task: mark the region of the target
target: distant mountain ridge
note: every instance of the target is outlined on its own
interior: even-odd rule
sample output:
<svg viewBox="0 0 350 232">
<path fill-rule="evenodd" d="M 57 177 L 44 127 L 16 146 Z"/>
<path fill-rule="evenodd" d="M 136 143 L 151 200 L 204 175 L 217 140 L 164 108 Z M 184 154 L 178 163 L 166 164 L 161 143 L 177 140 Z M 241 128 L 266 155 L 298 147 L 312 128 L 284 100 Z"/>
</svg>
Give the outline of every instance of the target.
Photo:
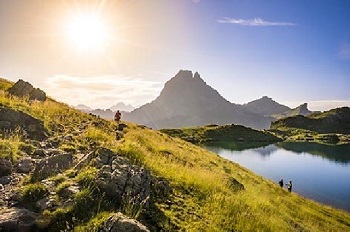
<svg viewBox="0 0 350 232">
<path fill-rule="evenodd" d="M 272 129 L 287 128 L 298 128 L 312 131 L 320 133 L 331 133 L 350 134 L 350 107 L 341 107 L 343 108 L 338 108 L 330 110 L 325 112 L 319 113 L 315 113 L 307 116 L 299 115 L 291 117 L 284 118 L 272 123 L 271 127 Z"/>
<path fill-rule="evenodd" d="M 77 106 L 73 106 L 73 108 L 77 109 L 84 112 L 93 114 L 94 115 L 99 116 L 104 119 L 111 120 L 109 119 L 113 119 L 114 115 L 117 110 L 121 111 L 123 114 L 131 111 L 136 108 L 129 104 L 127 106 L 126 104 L 122 102 L 118 102 L 118 103 L 114 105 L 107 109 L 93 109 L 83 104 L 78 104 Z"/>
<path fill-rule="evenodd" d="M 176 128 L 192 126 L 200 126 L 210 124 L 238 124 L 257 129 L 269 128 L 271 122 L 276 119 L 271 115 L 287 112 L 292 110 L 288 107 L 280 104 L 265 96 L 265 97 L 248 103 L 244 105 L 235 104 L 230 102 L 223 97 L 203 80 L 197 72 L 193 73 L 187 70 L 180 70 L 177 74 L 166 83 L 160 94 L 155 100 L 140 107 L 134 110 L 130 113 L 124 115 L 123 120 L 130 121 L 148 126 L 155 129 L 168 128 Z"/>
</svg>

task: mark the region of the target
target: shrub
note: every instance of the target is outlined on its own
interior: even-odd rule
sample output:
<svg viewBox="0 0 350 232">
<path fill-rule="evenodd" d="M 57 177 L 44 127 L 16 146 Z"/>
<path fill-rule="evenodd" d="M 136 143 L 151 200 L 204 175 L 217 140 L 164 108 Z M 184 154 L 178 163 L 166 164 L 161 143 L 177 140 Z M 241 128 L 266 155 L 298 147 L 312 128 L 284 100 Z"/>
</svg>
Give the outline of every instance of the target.
<svg viewBox="0 0 350 232">
<path fill-rule="evenodd" d="M 29 204 L 37 201 L 45 197 L 48 193 L 48 191 L 44 185 L 39 183 L 32 183 L 34 184 L 29 184 L 23 187 L 22 191 L 21 198 L 24 203 L 29 203 Z"/>
</svg>

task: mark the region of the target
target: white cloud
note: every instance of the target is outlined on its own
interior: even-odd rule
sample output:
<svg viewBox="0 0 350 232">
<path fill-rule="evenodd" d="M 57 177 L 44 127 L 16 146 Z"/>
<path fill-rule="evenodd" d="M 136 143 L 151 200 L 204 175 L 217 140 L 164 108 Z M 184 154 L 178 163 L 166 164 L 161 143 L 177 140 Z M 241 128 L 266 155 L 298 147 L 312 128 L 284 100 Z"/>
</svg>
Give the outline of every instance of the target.
<svg viewBox="0 0 350 232">
<path fill-rule="evenodd" d="M 59 101 L 72 105 L 84 104 L 92 108 L 101 108 L 105 109 L 110 107 L 118 102 L 122 102 L 136 106 L 152 101 L 158 96 L 162 88 L 161 84 L 158 82 L 149 81 L 138 78 L 127 77 L 115 75 L 111 75 L 88 77 L 84 77 L 64 75 L 56 75 L 46 79 L 43 88 L 48 95 Z"/>
<path fill-rule="evenodd" d="M 350 60 L 350 45 L 349 43 L 345 43 L 340 47 L 339 54 L 340 58 L 348 60 Z"/>
<path fill-rule="evenodd" d="M 278 22 L 264 21 L 264 20 L 260 18 L 248 19 L 237 19 L 226 17 L 218 20 L 216 21 L 219 23 L 225 23 L 236 24 L 244 26 L 296 26 L 296 24 L 289 22 Z"/>
</svg>

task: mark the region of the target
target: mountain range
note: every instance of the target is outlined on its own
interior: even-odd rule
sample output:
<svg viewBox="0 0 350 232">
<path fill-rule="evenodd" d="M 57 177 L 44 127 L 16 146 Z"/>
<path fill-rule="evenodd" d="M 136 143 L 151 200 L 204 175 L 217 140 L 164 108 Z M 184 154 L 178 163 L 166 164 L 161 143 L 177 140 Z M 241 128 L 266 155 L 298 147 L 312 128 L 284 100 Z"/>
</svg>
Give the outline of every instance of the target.
<svg viewBox="0 0 350 232">
<path fill-rule="evenodd" d="M 107 109 L 93 109 L 83 104 L 79 104 L 76 106 L 71 106 L 74 108 L 79 110 L 83 112 L 90 113 L 94 115 L 100 116 L 100 117 L 108 120 L 113 118 L 116 111 L 119 110 L 123 113 L 126 113 L 131 111 L 135 109 L 136 108 L 129 104 L 127 106 L 126 104 L 122 102 L 118 102 L 118 103 L 114 105 Z"/>
<path fill-rule="evenodd" d="M 227 100 L 201 78 L 198 72 L 193 73 L 187 70 L 180 70 L 175 76 L 165 83 L 164 87 L 159 96 L 153 101 L 133 110 L 129 113 L 124 113 L 123 120 L 139 123 L 155 129 L 170 128 L 176 128 L 192 126 L 200 126 L 210 124 L 238 124 L 257 129 L 265 129 L 270 127 L 271 122 L 284 117 L 302 114 L 307 115 L 311 113 L 307 108 L 306 103 L 294 109 L 278 103 L 272 99 L 266 96 L 243 105 L 232 103 Z"/>
</svg>

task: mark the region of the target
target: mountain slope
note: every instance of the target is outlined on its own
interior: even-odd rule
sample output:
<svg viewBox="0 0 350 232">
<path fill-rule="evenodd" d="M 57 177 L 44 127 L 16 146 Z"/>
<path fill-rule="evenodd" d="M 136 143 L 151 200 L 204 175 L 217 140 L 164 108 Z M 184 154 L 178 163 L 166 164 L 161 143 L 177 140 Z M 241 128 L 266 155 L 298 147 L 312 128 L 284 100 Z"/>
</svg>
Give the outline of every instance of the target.
<svg viewBox="0 0 350 232">
<path fill-rule="evenodd" d="M 347 231 L 350 227 L 350 214 L 345 212 L 328 207 L 287 192 L 269 180 L 263 178 L 238 165 L 190 143 L 138 125 L 128 123 L 123 130 L 117 133 L 122 139 L 116 140 L 115 123 L 86 114 L 50 99 L 43 102 L 29 102 L 25 99 L 9 96 L 4 90 L 0 90 L 0 105 L 29 115 L 43 122 L 48 137 L 43 140 L 31 140 L 19 131 L 10 132 L 0 129 L 0 163 L 13 167 L 7 177 L 15 181 L 3 185 L 4 190 L 0 191 L 1 199 L 13 203 L 13 207 L 7 209 L 7 205 L 0 201 L 0 229 L 15 212 L 25 213 L 26 223 L 19 224 L 19 217 L 14 222 L 15 226 L 27 226 L 28 231 L 33 228 L 42 231 L 107 231 L 113 221 L 111 215 L 117 216 L 120 211 L 130 219 L 122 219 L 125 224 L 134 222 L 130 218 L 137 219 L 153 231 L 299 231 L 307 230 L 316 231 Z M 36 163 L 23 161 L 34 158 Z M 22 170 L 25 163 L 29 170 Z"/>
<path fill-rule="evenodd" d="M 307 104 L 308 103 L 305 103 L 293 109 L 290 109 L 281 113 L 277 114 L 273 114 L 272 117 L 274 117 L 276 119 L 280 119 L 284 118 L 289 117 L 300 115 L 306 116 L 312 114 L 313 112 L 308 109 Z"/>
<path fill-rule="evenodd" d="M 320 113 L 316 113 L 306 116 L 299 115 L 291 117 L 284 118 L 272 123 L 271 127 L 272 129 L 287 128 L 298 128 L 316 132 L 321 133 L 333 133 L 346 134 L 350 134 L 350 107 L 344 107 L 340 108 L 333 109 L 325 112 Z"/>
<path fill-rule="evenodd" d="M 245 108 L 253 112 L 264 115 L 270 116 L 276 114 L 280 114 L 290 110 L 290 108 L 286 106 L 282 105 L 278 103 L 272 99 L 266 96 L 262 97 L 262 98 L 255 100 L 243 105 Z"/>
<path fill-rule="evenodd" d="M 271 119 L 252 112 L 239 105 L 234 104 L 228 101 L 224 98 L 215 90 L 204 82 L 196 72 L 193 76 L 192 71 L 180 71 L 177 75 L 167 82 L 159 96 L 152 102 L 144 105 L 128 114 L 123 118 L 126 120 L 146 125 L 155 129 L 164 128 L 177 128 L 187 126 L 197 126 L 209 124 L 239 124 L 255 128 L 266 128 L 269 126 Z"/>
</svg>

